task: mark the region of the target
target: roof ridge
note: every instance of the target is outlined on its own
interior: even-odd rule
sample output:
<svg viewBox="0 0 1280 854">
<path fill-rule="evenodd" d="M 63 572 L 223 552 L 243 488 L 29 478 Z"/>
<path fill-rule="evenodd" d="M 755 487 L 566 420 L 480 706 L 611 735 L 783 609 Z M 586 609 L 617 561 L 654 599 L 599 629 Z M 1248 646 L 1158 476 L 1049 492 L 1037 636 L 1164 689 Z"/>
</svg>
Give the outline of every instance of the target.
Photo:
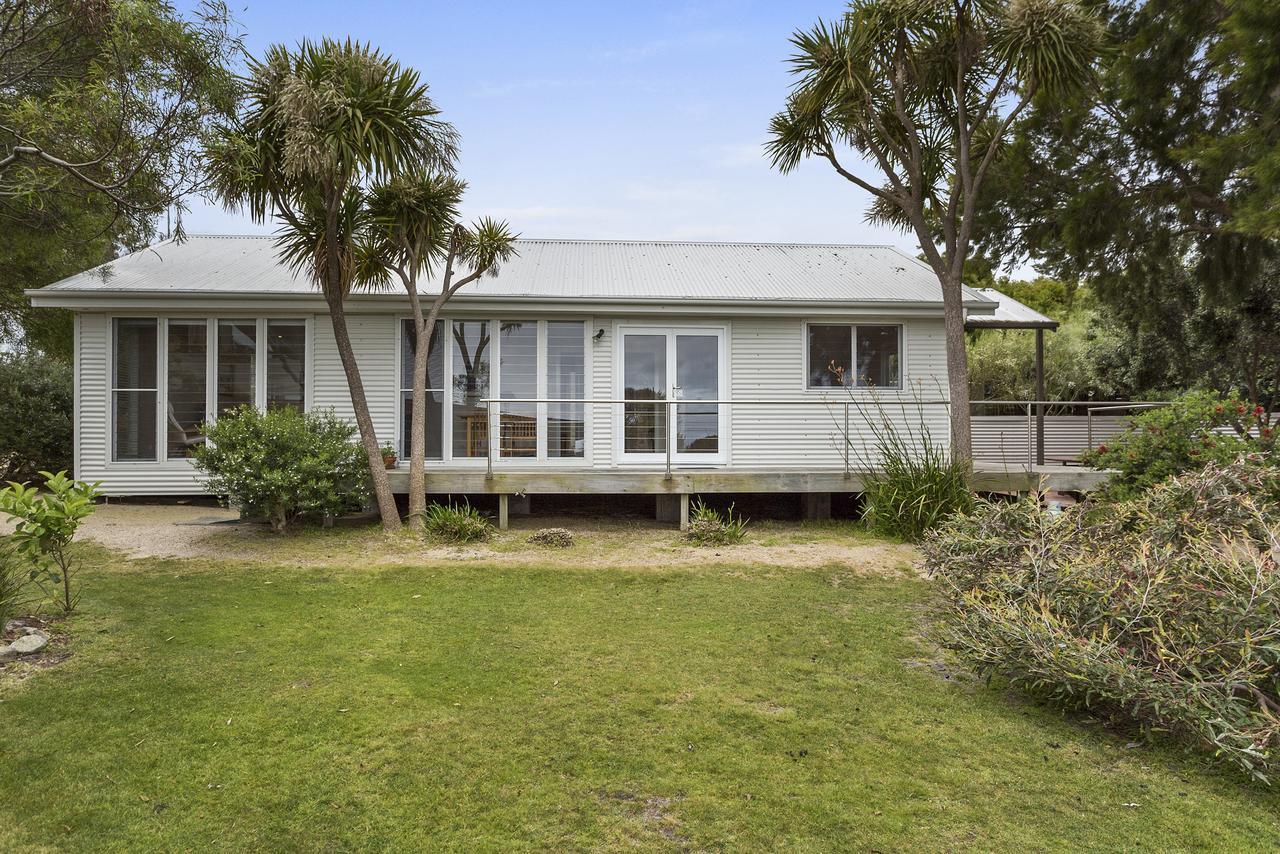
<svg viewBox="0 0 1280 854">
<path fill-rule="evenodd" d="M 853 248 L 898 250 L 893 244 L 877 243 L 845 243 L 823 242 L 811 243 L 800 241 L 709 241 L 666 239 L 614 239 L 517 237 L 517 242 L 530 243 L 580 244 L 603 245 L 654 245 L 697 246 L 730 246 L 791 247 L 848 249 Z M 250 239 L 275 240 L 277 235 L 267 234 L 234 234 L 188 233 L 186 239 Z M 160 243 L 174 242 L 171 238 Z"/>
</svg>

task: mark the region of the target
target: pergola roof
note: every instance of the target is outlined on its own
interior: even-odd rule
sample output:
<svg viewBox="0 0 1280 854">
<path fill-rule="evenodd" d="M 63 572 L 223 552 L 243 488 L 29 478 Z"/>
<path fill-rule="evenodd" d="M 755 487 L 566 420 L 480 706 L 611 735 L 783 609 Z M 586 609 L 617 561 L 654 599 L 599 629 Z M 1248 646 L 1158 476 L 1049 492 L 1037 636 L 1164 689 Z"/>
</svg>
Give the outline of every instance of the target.
<svg viewBox="0 0 1280 854">
<path fill-rule="evenodd" d="M 994 313 L 968 316 L 965 325 L 967 329 L 1042 329 L 1057 330 L 1059 323 L 994 288 L 980 288 L 975 290 L 984 297 L 997 303 Z"/>
</svg>

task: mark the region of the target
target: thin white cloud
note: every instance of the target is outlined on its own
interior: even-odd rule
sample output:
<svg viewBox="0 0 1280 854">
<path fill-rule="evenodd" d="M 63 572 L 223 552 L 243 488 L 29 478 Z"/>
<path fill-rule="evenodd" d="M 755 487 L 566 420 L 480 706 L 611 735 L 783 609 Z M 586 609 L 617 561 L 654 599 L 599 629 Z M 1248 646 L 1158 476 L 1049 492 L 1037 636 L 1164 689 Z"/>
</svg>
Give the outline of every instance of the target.
<svg viewBox="0 0 1280 854">
<path fill-rule="evenodd" d="M 768 166 L 768 159 L 763 145 L 760 141 L 720 146 L 709 153 L 708 160 L 715 166 L 731 168 L 763 166 Z"/>
<path fill-rule="evenodd" d="M 482 82 L 468 92 L 469 96 L 479 98 L 501 98 L 513 95 L 534 92 L 555 90 L 589 85 L 590 81 L 580 78 L 533 77 L 501 81 Z"/>
<path fill-rule="evenodd" d="M 665 203 L 686 202 L 701 202 L 718 195 L 715 185 L 705 181 L 632 181 L 623 186 L 622 199 L 633 202 Z"/>
<path fill-rule="evenodd" d="M 674 36 L 656 39 L 634 45 L 605 49 L 597 53 L 597 59 L 613 62 L 635 62 L 665 54 L 720 46 L 730 43 L 736 38 L 736 34 L 723 30 L 705 30 L 684 33 Z"/>
</svg>

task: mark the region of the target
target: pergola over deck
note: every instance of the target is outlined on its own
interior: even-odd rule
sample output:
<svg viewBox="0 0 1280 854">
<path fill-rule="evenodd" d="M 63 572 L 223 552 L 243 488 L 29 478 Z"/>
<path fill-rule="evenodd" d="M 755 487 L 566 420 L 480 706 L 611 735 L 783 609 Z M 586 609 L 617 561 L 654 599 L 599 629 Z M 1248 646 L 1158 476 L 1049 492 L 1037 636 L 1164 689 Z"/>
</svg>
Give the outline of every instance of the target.
<svg viewBox="0 0 1280 854">
<path fill-rule="evenodd" d="M 1044 371 L 1044 330 L 1057 330 L 1059 323 L 994 288 L 974 289 L 983 296 L 997 303 L 996 309 L 991 313 L 969 315 L 965 325 L 967 330 L 992 329 L 1035 329 L 1035 388 L 1036 410 L 1036 465 L 1044 465 L 1044 423 L 1046 394 Z"/>
</svg>

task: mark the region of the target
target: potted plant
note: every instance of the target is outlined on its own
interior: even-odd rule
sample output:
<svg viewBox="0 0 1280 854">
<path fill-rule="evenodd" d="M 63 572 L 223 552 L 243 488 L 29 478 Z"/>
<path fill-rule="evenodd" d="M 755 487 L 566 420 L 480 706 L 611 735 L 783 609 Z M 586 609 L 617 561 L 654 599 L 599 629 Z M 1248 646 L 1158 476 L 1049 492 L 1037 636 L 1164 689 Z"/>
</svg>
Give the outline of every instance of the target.
<svg viewBox="0 0 1280 854">
<path fill-rule="evenodd" d="M 396 466 L 398 458 L 397 453 L 394 447 L 391 443 L 385 443 L 381 449 L 381 455 L 386 469 L 392 469 Z"/>
</svg>

